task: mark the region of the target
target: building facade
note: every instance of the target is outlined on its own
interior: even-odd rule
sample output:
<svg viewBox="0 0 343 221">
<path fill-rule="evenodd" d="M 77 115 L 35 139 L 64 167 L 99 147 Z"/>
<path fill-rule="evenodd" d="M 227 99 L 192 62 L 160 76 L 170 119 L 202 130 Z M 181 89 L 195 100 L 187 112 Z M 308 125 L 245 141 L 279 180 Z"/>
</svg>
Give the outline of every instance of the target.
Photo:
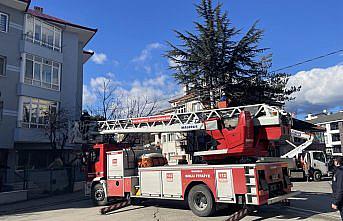
<svg viewBox="0 0 343 221">
<path fill-rule="evenodd" d="M 190 141 L 195 135 L 195 133 L 161 133 L 155 140 L 161 144 L 162 152 L 167 159 L 170 165 L 177 164 L 182 161 L 186 160 L 190 164 L 192 160 L 192 156 L 186 151 L 188 150 L 192 144 Z M 161 112 L 164 114 L 173 113 L 183 113 L 199 111 L 204 109 L 204 106 L 194 92 L 188 91 L 185 86 L 184 91 L 184 95 L 174 99 L 169 100 L 171 107 Z M 198 133 L 203 133 L 201 132 L 195 132 Z"/>
<path fill-rule="evenodd" d="M 68 111 L 71 120 L 76 120 L 80 118 L 82 107 L 83 64 L 91 57 L 92 53 L 84 51 L 84 48 L 98 30 L 74 24 L 45 14 L 40 6 L 29 10 L 30 0 L 1 0 L 0 5 L 0 166 L 7 168 L 7 176 L 11 175 L 11 171 L 23 168 L 46 168 L 52 160 L 51 149 L 48 138 L 43 129 L 46 124 L 46 111 L 55 112 L 60 109 L 64 109 Z M 68 143 L 66 148 L 71 150 L 75 147 Z"/>
<path fill-rule="evenodd" d="M 323 113 L 315 114 L 309 114 L 306 118 L 307 121 L 314 124 L 325 128 L 326 130 L 324 134 L 326 149 L 326 153 L 331 154 L 335 153 L 342 154 L 343 152 L 342 146 L 343 136 L 343 111 L 340 111 L 336 113 L 331 113 L 327 111 L 323 111 Z"/>
</svg>

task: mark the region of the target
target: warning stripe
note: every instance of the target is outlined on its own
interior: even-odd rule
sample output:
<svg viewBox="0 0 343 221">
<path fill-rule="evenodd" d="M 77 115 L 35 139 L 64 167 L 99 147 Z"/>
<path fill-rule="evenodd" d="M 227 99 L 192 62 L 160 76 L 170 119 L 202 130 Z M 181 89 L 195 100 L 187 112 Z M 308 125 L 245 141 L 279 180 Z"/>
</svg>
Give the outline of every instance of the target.
<svg viewBox="0 0 343 221">
<path fill-rule="evenodd" d="M 128 201 L 125 201 L 111 205 L 100 209 L 100 213 L 103 214 L 105 214 L 112 211 L 128 206 L 131 204 L 130 200 L 126 200 Z"/>
<path fill-rule="evenodd" d="M 236 221 L 240 220 L 246 216 L 248 215 L 249 211 L 247 207 L 245 207 L 240 210 L 231 215 L 230 217 L 225 220 L 226 221 Z"/>
</svg>

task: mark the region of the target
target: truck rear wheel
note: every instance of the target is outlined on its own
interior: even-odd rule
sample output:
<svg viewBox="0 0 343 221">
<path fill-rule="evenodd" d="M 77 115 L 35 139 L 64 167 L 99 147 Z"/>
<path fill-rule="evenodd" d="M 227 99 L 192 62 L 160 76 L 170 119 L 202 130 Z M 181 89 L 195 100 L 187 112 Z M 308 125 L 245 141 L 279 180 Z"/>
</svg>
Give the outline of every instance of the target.
<svg viewBox="0 0 343 221">
<path fill-rule="evenodd" d="M 106 196 L 105 191 L 102 184 L 98 183 L 92 187 L 91 196 L 93 203 L 98 206 L 102 206 L 107 205 L 108 201 Z"/>
<path fill-rule="evenodd" d="M 209 190 L 207 186 L 202 184 L 198 184 L 200 185 L 193 186 L 188 195 L 188 204 L 193 213 L 198 216 L 203 217 L 204 217 L 212 215 L 215 211 L 215 202 L 210 190 Z"/>
</svg>

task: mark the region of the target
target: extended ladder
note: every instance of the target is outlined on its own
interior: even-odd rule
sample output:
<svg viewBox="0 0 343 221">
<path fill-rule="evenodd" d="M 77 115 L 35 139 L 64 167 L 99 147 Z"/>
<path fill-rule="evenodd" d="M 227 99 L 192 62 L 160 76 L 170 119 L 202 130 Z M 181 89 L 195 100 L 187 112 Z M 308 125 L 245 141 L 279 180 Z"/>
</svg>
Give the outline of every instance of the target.
<svg viewBox="0 0 343 221">
<path fill-rule="evenodd" d="M 305 142 L 298 146 L 296 146 L 291 142 L 287 140 L 285 141 L 288 143 L 294 147 L 296 148 L 294 149 L 293 149 L 287 153 L 281 156 L 283 158 L 292 158 L 298 156 L 298 154 L 302 153 L 303 151 L 313 143 L 314 139 L 314 135 L 308 134 L 301 131 L 299 131 L 292 129 L 291 131 L 291 135 L 294 137 L 302 138 L 306 140 Z"/>
<path fill-rule="evenodd" d="M 173 132 L 182 132 L 200 130 L 205 129 L 204 122 L 212 118 L 227 119 L 236 117 L 243 111 L 249 111 L 254 119 L 254 125 L 280 125 L 284 121 L 290 122 L 289 114 L 277 107 L 264 104 L 258 104 L 254 105 L 251 105 L 209 110 L 184 113 L 174 113 L 163 115 L 145 117 L 99 121 L 97 123 L 97 133 L 102 134 L 113 134 L 136 133 L 150 133 Z"/>
</svg>

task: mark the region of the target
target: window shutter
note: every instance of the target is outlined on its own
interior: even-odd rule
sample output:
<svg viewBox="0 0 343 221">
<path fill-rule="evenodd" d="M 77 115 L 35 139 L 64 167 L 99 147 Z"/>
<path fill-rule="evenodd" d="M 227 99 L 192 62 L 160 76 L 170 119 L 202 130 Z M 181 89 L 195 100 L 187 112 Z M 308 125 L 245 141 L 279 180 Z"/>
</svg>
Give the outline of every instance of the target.
<svg viewBox="0 0 343 221">
<path fill-rule="evenodd" d="M 4 77 L 5 73 L 5 64 L 6 66 L 5 58 L 0 56 L 0 75 L 3 75 Z"/>
<path fill-rule="evenodd" d="M 0 31 L 5 32 L 7 32 L 8 20 L 8 16 L 4 14 L 0 14 Z"/>
</svg>

